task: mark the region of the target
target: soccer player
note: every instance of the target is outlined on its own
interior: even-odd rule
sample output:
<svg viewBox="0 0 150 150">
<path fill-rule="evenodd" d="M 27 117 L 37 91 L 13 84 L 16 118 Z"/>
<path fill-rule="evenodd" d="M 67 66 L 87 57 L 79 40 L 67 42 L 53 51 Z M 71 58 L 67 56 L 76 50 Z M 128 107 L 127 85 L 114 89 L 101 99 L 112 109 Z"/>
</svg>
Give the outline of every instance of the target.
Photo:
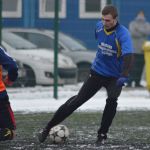
<svg viewBox="0 0 150 150">
<path fill-rule="evenodd" d="M 14 115 L 10 105 L 9 98 L 6 89 L 5 85 L 11 86 L 16 79 L 17 79 L 18 73 L 18 68 L 15 61 L 0 47 L 0 141 L 11 140 L 13 139 L 15 131 L 14 133 L 14 131 L 16 127 L 15 122 Z M 8 71 L 8 73 L 4 79 L 2 77 L 2 68 L 3 68 Z"/>
<path fill-rule="evenodd" d="M 92 64 L 90 73 L 88 79 L 84 83 L 80 90 L 79 90 L 78 94 L 72 97 L 57 110 L 51 120 L 47 124 L 43 130 L 38 134 L 38 138 L 40 142 L 44 142 L 47 137 L 49 132 L 52 127 L 58 124 L 71 114 L 74 111 L 93 96 L 97 92 L 103 87 L 106 88 L 107 94 L 106 104 L 104 109 L 101 123 L 100 127 L 98 131 L 97 141 L 96 142 L 98 145 L 103 143 L 107 138 L 107 134 L 110 126 L 116 113 L 117 103 L 118 98 L 122 90 L 122 87 L 128 80 L 129 73 L 131 66 L 133 58 L 133 47 L 130 35 L 128 29 L 119 23 L 117 19 L 118 13 L 116 8 L 112 5 L 108 5 L 103 8 L 102 13 L 102 18 L 97 22 L 95 31 L 95 35 L 97 42 L 98 46 L 96 56 Z"/>
</svg>

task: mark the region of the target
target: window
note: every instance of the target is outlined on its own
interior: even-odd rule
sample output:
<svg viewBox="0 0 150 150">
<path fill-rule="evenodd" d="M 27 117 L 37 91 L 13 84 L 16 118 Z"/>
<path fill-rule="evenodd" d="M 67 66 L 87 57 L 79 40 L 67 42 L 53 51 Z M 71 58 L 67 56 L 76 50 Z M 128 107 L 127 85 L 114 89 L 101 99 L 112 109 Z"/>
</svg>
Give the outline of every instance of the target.
<svg viewBox="0 0 150 150">
<path fill-rule="evenodd" d="M 79 17 L 82 18 L 99 18 L 100 16 L 101 9 L 106 5 L 106 0 L 79 0 Z"/>
<path fill-rule="evenodd" d="M 54 40 L 53 39 L 48 37 L 48 36 L 43 35 L 39 33 L 35 33 L 25 32 L 12 32 L 24 38 L 25 39 L 26 39 L 31 42 L 38 46 L 38 48 L 45 48 L 49 49 L 49 48 L 53 49 L 54 47 Z"/>
<path fill-rule="evenodd" d="M 42 18 L 54 18 L 55 6 L 54 8 L 55 4 L 55 0 L 39 0 L 39 17 Z M 66 0 L 59 0 L 59 17 L 61 18 L 65 18 L 66 16 Z"/>
<path fill-rule="evenodd" d="M 37 49 L 37 46 L 29 41 L 23 38 L 21 38 L 21 37 L 9 32 L 2 32 L 2 37 L 4 41 L 5 42 L 17 50 L 19 49 L 23 50 L 28 49 Z"/>
<path fill-rule="evenodd" d="M 22 0 L 2 0 L 2 15 L 3 17 L 12 18 L 17 18 L 22 16 Z"/>
</svg>

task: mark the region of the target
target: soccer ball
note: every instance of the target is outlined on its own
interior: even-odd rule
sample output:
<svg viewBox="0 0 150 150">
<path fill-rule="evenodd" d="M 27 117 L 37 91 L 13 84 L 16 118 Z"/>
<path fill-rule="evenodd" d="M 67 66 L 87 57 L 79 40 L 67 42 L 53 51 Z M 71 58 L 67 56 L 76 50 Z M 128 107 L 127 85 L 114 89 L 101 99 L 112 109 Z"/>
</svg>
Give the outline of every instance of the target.
<svg viewBox="0 0 150 150">
<path fill-rule="evenodd" d="M 52 144 L 62 144 L 66 141 L 69 136 L 69 129 L 64 125 L 58 125 L 56 126 L 55 126 L 51 129 L 49 133 L 50 141 Z"/>
</svg>

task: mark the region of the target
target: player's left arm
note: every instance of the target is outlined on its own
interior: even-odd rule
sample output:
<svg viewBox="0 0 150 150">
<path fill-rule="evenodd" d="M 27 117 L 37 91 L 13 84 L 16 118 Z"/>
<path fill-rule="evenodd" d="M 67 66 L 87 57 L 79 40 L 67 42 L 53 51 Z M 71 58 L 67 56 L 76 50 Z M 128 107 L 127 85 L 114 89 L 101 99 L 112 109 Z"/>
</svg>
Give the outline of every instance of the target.
<svg viewBox="0 0 150 150">
<path fill-rule="evenodd" d="M 125 28 L 123 33 L 122 31 L 122 35 L 120 37 L 121 47 L 122 51 L 123 63 L 122 72 L 121 76 L 126 76 L 127 78 L 131 69 L 132 69 L 134 58 L 133 46 L 131 36 L 128 30 L 126 29 Z"/>
<path fill-rule="evenodd" d="M 18 67 L 15 61 L 16 60 L 11 59 L 13 58 L 11 57 L 1 48 L 0 49 L 0 63 L 8 72 L 8 73 L 5 78 L 4 81 L 4 83 L 8 85 L 12 85 L 15 80 L 17 79 L 18 75 Z"/>
<path fill-rule="evenodd" d="M 133 65 L 134 57 L 133 53 L 127 53 L 129 54 L 125 54 L 123 57 L 123 66 L 121 76 L 128 77 L 129 75 L 130 70 L 131 70 Z"/>
<path fill-rule="evenodd" d="M 130 34 L 129 33 L 127 30 L 125 30 L 120 37 L 120 41 L 122 52 L 122 56 L 121 56 L 123 60 L 123 63 L 121 75 L 119 79 L 117 81 L 117 85 L 121 86 L 125 85 L 123 84 L 128 82 L 128 79 L 129 73 L 132 68 L 134 59 L 133 46 Z"/>
</svg>

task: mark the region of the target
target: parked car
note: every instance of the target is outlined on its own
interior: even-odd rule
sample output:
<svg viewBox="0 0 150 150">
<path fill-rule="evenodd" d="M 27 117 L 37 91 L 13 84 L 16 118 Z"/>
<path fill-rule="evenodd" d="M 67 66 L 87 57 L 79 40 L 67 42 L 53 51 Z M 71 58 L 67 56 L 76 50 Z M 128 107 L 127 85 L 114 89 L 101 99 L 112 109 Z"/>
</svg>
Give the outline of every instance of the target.
<svg viewBox="0 0 150 150">
<path fill-rule="evenodd" d="M 2 44 L 3 46 L 11 56 L 23 63 L 26 70 L 26 86 L 33 86 L 37 84 L 42 85 L 51 85 L 55 82 L 53 82 L 54 72 L 53 74 L 54 66 L 54 53 L 52 50 L 50 51 L 46 49 L 37 48 L 37 46 L 29 41 L 22 38 L 6 30 L 2 30 Z M 73 61 L 68 57 L 62 55 L 62 54 L 58 54 L 58 83 L 60 84 L 64 84 L 68 83 L 73 84 L 77 82 L 77 68 Z"/>
<path fill-rule="evenodd" d="M 78 81 L 84 81 L 87 76 L 89 72 L 89 69 L 93 60 L 95 57 L 95 52 L 93 51 L 88 50 L 84 44 L 80 41 L 66 34 L 59 32 L 59 42 L 58 48 L 59 46 L 59 52 L 65 55 L 65 56 L 69 56 L 76 64 L 78 68 Z M 40 48 L 45 48 L 49 49 L 54 50 L 54 34 L 53 30 L 48 30 L 30 29 L 26 29 L 12 28 L 8 30 L 30 41 L 36 45 Z"/>
</svg>

